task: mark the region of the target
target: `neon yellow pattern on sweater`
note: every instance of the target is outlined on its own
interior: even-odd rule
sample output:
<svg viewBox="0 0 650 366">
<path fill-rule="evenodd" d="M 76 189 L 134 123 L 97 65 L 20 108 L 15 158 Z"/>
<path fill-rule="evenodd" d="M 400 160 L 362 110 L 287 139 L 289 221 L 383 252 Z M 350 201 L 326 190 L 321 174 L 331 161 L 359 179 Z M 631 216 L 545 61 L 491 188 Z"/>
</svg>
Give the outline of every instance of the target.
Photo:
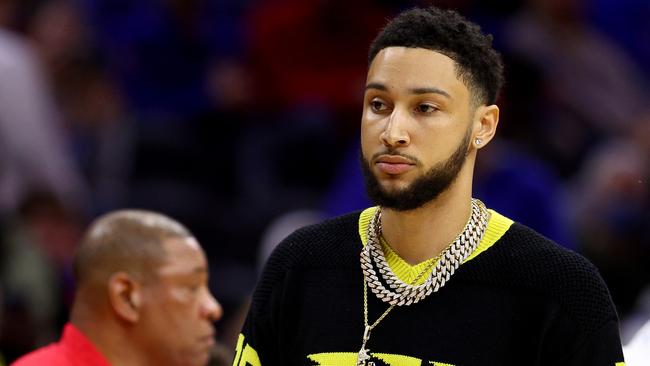
<svg viewBox="0 0 650 366">
<path fill-rule="evenodd" d="M 466 262 L 473 259 L 480 254 L 487 250 L 504 235 L 513 223 L 513 220 L 506 217 L 493 210 L 489 210 L 490 214 L 490 218 L 484 235 L 476 250 L 464 261 Z M 406 283 L 410 283 L 435 259 L 430 259 L 422 262 L 415 265 L 411 265 L 404 260 L 396 253 L 392 249 L 388 243 L 382 238 L 382 248 L 387 261 L 392 270 L 399 279 Z M 359 215 L 359 234 L 365 247 L 367 240 L 367 232 L 369 224 L 378 207 L 377 206 L 366 209 Z M 426 280 L 428 276 L 422 276 L 415 284 L 422 284 Z"/>
<path fill-rule="evenodd" d="M 309 366 L 356 366 L 358 354 L 353 352 L 331 352 L 329 353 L 322 353 L 310 355 L 309 354 L 308 359 L 316 363 Z M 417 358 L 404 355 L 399 355 L 384 353 L 370 353 L 373 359 L 381 360 L 385 364 L 391 366 L 422 366 L 422 360 Z M 428 364 L 436 366 L 455 366 L 451 364 L 436 362 L 432 361 Z"/>
</svg>

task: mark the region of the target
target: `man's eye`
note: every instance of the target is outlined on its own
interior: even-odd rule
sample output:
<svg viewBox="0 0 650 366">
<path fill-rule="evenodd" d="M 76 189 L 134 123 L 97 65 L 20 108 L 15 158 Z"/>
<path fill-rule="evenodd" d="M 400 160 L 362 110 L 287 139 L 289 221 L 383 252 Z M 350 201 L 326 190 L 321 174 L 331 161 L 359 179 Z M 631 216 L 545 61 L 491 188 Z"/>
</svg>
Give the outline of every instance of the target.
<svg viewBox="0 0 650 366">
<path fill-rule="evenodd" d="M 201 287 L 201 285 L 191 285 L 187 286 L 187 288 L 190 292 L 194 293 L 199 291 Z"/>
<path fill-rule="evenodd" d="M 387 109 L 387 107 L 383 102 L 376 100 L 374 100 L 370 102 L 370 106 L 371 108 L 374 112 L 378 112 L 383 111 Z"/>
<path fill-rule="evenodd" d="M 439 109 L 434 106 L 429 104 L 419 104 L 416 109 L 418 113 L 429 114 L 435 112 Z"/>
</svg>

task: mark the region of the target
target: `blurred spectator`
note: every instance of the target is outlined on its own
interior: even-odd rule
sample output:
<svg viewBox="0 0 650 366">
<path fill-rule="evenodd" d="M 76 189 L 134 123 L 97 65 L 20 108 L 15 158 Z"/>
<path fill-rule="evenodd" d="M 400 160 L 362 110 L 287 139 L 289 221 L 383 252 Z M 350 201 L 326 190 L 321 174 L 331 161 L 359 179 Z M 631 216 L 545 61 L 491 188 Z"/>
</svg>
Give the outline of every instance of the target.
<svg viewBox="0 0 650 366">
<path fill-rule="evenodd" d="M 33 43 L 40 58 L 45 65 L 56 94 L 63 81 L 59 75 L 66 70 L 70 61 L 82 57 L 89 52 L 90 46 L 89 32 L 79 13 L 71 0 L 51 0 L 42 2 L 42 4 L 34 9 L 34 14 L 27 23 L 27 33 Z"/>
<path fill-rule="evenodd" d="M 4 320 L 0 334 L 0 346 L 6 354 L 9 361 L 37 346 L 51 341 L 62 322 L 63 317 L 72 301 L 73 286 L 70 269 L 73 249 L 79 239 L 82 223 L 60 203 L 56 197 L 46 192 L 31 192 L 21 204 L 18 214 L 8 221 L 3 231 L 3 255 L 0 261 L 0 280 L 6 291 L 5 295 Z"/>
<path fill-rule="evenodd" d="M 629 346 L 630 344 L 643 327 L 650 321 L 650 285 L 646 285 L 641 291 L 636 301 L 632 310 L 622 319 L 620 324 L 621 332 L 621 339 L 623 344 Z"/>
<path fill-rule="evenodd" d="M 581 251 L 591 259 L 599 268 L 610 288 L 612 295 L 621 315 L 625 316 L 631 309 L 640 291 L 649 283 L 650 277 L 650 203 L 650 158 L 632 139 L 619 139 L 606 142 L 591 155 L 577 175 L 571 194 L 571 205 L 574 209 L 573 218 L 576 228 Z"/>
<path fill-rule="evenodd" d="M 114 83 L 106 74 L 100 62 L 92 58 L 81 58 L 68 61 L 64 70 L 59 74 L 59 102 L 64 115 L 70 143 L 77 164 L 88 183 L 91 197 L 93 212 L 100 213 L 128 205 L 130 180 L 133 174 L 133 164 L 136 146 L 136 128 L 134 119 L 125 108 L 122 98 Z"/>
<path fill-rule="evenodd" d="M 626 366 L 640 366 L 647 365 L 648 360 L 650 360 L 650 320 L 648 320 L 638 331 L 634 336 L 630 342 L 625 345 L 623 349 L 626 362 Z"/>
<path fill-rule="evenodd" d="M 105 72 L 103 62 L 99 60 L 92 46 L 87 25 L 82 20 L 79 12 L 71 1 L 63 0 L 51 0 L 34 9 L 34 15 L 27 24 L 27 31 L 40 57 L 44 61 L 61 116 L 61 123 L 67 131 L 67 138 L 75 159 L 75 163 L 79 167 L 90 187 L 91 212 L 103 212 L 126 204 L 128 176 L 130 172 L 134 139 L 129 116 L 124 107 L 120 96 L 113 82 Z"/>
<path fill-rule="evenodd" d="M 536 145 L 535 152 L 553 163 L 564 177 L 570 176 L 580 165 L 594 142 L 601 140 L 608 134 L 615 134 L 624 129 L 629 128 L 631 120 L 640 112 L 646 101 L 647 95 L 641 72 L 622 50 L 606 38 L 587 22 L 583 0 L 528 0 L 523 11 L 506 26 L 507 40 L 506 53 L 526 63 L 540 73 L 539 85 L 521 85 L 521 92 L 530 94 L 530 90 L 539 90 L 538 94 L 530 96 L 537 101 L 524 119 L 533 137 L 529 143 Z M 508 94 L 517 99 L 519 91 L 510 89 Z"/>
<path fill-rule="evenodd" d="M 378 30 L 385 25 L 386 19 L 391 12 L 386 3 L 369 0 L 351 2 L 342 0 L 317 0 L 313 1 L 291 0 L 262 0 L 249 14 L 247 21 L 250 31 L 250 56 L 254 61 L 260 102 L 273 108 L 296 105 L 317 105 L 340 110 L 359 106 L 358 96 L 363 87 L 367 63 L 367 46 Z"/>
<path fill-rule="evenodd" d="M 0 28 L 0 116 L 0 213 L 4 213 L 15 208 L 28 191 L 36 189 L 51 190 L 67 205 L 73 206 L 77 209 L 82 208 L 86 200 L 86 187 L 68 152 L 60 122 L 36 55 L 23 38 Z"/>
</svg>

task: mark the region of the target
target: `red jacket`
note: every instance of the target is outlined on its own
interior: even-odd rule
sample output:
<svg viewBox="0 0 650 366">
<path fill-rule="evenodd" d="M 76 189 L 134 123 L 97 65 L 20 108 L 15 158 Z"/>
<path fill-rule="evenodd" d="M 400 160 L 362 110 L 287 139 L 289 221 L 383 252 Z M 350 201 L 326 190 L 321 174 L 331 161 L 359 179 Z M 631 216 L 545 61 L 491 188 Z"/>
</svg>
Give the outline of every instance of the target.
<svg viewBox="0 0 650 366">
<path fill-rule="evenodd" d="M 95 347 L 85 335 L 73 325 L 69 323 L 64 326 L 63 334 L 59 342 L 43 347 L 23 356 L 9 366 L 41 366 L 45 365 L 52 366 L 111 366 L 105 358 Z"/>
</svg>

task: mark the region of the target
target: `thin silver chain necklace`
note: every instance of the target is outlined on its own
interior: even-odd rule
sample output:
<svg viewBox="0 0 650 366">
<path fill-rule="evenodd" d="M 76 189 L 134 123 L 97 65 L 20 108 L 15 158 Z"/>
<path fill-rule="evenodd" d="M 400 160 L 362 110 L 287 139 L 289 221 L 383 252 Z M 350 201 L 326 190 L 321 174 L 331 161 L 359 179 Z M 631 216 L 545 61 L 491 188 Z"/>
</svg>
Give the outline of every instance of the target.
<svg viewBox="0 0 650 366">
<path fill-rule="evenodd" d="M 490 215 L 484 204 L 479 199 L 472 199 L 470 216 L 465 227 L 455 240 L 436 257 L 432 259 L 410 284 L 402 281 L 398 278 L 387 263 L 380 241 L 381 235 L 381 206 L 377 209 L 368 226 L 367 241 L 366 246 L 362 249 L 360 258 L 362 270 L 364 274 L 364 332 L 361 349 L 358 354 L 357 366 L 374 366 L 373 362 L 367 363 L 370 358 L 369 350 L 366 346 L 372 331 L 392 310 L 396 306 L 410 305 L 418 302 L 442 288 L 461 264 L 476 248 L 484 235 Z M 381 300 L 391 305 L 373 324 L 368 323 L 367 287 Z M 425 283 L 419 285 L 414 285 L 433 268 Z M 390 289 L 386 288 L 379 279 L 378 272 Z"/>
</svg>

